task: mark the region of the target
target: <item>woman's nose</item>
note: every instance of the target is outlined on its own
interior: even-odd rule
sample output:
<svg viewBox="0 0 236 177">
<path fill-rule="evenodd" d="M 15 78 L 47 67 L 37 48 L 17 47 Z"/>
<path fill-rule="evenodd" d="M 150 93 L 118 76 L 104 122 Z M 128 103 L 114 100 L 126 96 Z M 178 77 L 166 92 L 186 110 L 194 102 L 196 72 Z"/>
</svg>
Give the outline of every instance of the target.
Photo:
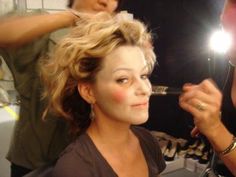
<svg viewBox="0 0 236 177">
<path fill-rule="evenodd" d="M 137 84 L 137 88 L 136 93 L 142 95 L 146 95 L 150 96 L 151 94 L 151 84 L 149 80 L 141 80 L 141 78 Z"/>
</svg>

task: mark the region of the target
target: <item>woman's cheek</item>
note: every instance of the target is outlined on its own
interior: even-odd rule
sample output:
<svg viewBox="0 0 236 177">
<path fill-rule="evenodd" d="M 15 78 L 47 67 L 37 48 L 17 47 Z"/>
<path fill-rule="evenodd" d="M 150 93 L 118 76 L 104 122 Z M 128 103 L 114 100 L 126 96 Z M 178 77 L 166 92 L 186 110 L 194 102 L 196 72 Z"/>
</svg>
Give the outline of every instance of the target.
<svg viewBox="0 0 236 177">
<path fill-rule="evenodd" d="M 127 99 L 127 92 L 126 94 L 125 90 L 121 89 L 119 90 L 115 90 L 117 91 L 112 92 L 112 96 L 115 102 L 120 103 L 121 103 L 125 100 Z"/>
</svg>

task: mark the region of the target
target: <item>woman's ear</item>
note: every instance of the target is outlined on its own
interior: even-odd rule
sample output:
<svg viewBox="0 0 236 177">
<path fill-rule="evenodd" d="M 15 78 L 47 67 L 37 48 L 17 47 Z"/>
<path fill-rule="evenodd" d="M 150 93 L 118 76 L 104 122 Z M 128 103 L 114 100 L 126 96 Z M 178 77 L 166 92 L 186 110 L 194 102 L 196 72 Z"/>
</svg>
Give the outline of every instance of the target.
<svg viewBox="0 0 236 177">
<path fill-rule="evenodd" d="M 94 104 L 96 101 L 95 97 L 94 96 L 91 84 L 83 83 L 78 84 L 78 88 L 77 86 L 79 92 L 81 96 L 86 102 L 90 104 Z"/>
</svg>

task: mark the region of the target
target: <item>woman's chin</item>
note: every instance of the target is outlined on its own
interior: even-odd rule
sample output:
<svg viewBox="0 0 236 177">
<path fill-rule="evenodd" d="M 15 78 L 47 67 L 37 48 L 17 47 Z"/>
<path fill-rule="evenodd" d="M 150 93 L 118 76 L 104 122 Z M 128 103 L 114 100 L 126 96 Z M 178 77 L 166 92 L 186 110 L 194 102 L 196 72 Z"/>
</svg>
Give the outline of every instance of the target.
<svg viewBox="0 0 236 177">
<path fill-rule="evenodd" d="M 134 125 L 139 125 L 144 123 L 147 122 L 148 118 L 148 116 L 142 117 L 141 115 L 139 118 L 135 119 L 134 120 L 132 123 Z"/>
</svg>

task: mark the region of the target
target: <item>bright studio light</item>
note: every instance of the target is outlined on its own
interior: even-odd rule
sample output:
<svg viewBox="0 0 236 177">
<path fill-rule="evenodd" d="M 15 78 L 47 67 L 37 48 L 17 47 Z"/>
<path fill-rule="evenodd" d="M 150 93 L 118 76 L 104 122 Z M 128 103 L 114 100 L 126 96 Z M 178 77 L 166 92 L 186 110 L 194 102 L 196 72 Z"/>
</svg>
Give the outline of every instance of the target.
<svg viewBox="0 0 236 177">
<path fill-rule="evenodd" d="M 224 53 L 228 51 L 231 46 L 232 42 L 232 39 L 230 34 L 222 30 L 221 30 L 214 32 L 211 37 L 210 40 L 210 48 L 215 52 L 220 53 Z"/>
</svg>

